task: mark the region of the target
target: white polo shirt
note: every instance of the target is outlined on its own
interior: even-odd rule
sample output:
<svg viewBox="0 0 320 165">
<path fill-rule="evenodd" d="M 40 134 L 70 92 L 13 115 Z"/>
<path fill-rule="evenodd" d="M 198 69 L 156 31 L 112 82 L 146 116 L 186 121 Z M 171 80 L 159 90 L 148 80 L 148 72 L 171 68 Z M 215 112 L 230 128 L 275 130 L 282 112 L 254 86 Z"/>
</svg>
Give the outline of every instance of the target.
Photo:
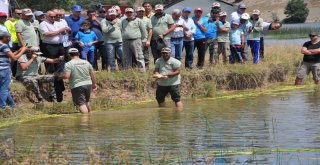
<svg viewBox="0 0 320 165">
<path fill-rule="evenodd" d="M 46 33 L 51 32 L 59 31 L 60 29 L 64 27 L 65 26 L 61 23 L 56 21 L 52 24 L 46 20 L 40 23 L 40 31 L 43 36 L 43 43 L 52 44 L 59 44 L 63 43 L 63 35 L 61 34 L 56 35 L 51 37 L 45 36 Z"/>
</svg>

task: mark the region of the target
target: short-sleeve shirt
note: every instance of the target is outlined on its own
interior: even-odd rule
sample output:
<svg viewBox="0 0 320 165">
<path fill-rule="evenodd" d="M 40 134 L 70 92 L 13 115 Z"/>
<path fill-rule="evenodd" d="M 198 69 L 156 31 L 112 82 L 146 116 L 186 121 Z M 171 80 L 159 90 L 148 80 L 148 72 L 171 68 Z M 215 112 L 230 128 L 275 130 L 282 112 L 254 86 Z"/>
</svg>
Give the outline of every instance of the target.
<svg viewBox="0 0 320 165">
<path fill-rule="evenodd" d="M 135 19 L 130 21 L 127 19 L 123 19 L 121 23 L 122 40 L 123 39 L 125 40 L 130 39 L 137 39 L 142 38 L 140 39 L 145 40 L 146 34 L 147 33 L 146 30 L 144 22 L 139 18 L 135 18 Z"/>
<path fill-rule="evenodd" d="M 320 61 L 320 53 L 313 55 L 304 55 L 303 61 L 306 62 L 315 63 L 319 63 Z M 320 47 L 320 41 L 314 44 L 313 45 L 311 41 L 307 41 L 309 42 L 305 42 L 303 45 L 303 47 L 305 47 L 309 50 L 315 49 L 319 49 Z"/>
<path fill-rule="evenodd" d="M 159 69 L 159 73 L 162 74 L 166 74 L 174 71 L 180 68 L 181 64 L 182 63 L 178 60 L 172 57 L 169 58 L 169 60 L 165 61 L 162 57 L 158 59 L 157 60 L 155 64 L 155 68 Z M 161 79 L 158 81 L 158 85 L 163 86 L 168 86 L 177 85 L 181 83 L 181 78 L 180 73 L 179 75 L 173 76 L 166 79 Z"/>
<path fill-rule="evenodd" d="M 53 24 L 47 21 L 44 21 L 40 23 L 40 32 L 43 36 L 43 40 L 42 41 L 43 43 L 52 44 L 61 44 L 63 41 L 63 35 L 59 34 L 60 35 L 50 36 L 50 37 L 43 35 L 49 32 L 54 32 L 58 31 L 64 27 L 65 26 L 61 23 L 56 21 L 55 20 Z"/>
<path fill-rule="evenodd" d="M 64 72 L 66 73 L 70 73 L 69 84 L 70 82 L 70 88 L 72 89 L 81 86 L 88 85 L 92 85 L 92 82 L 90 74 L 91 70 L 93 70 L 92 66 L 91 65 L 88 61 L 77 58 L 79 59 L 73 59 L 65 64 L 65 67 Z"/>
<path fill-rule="evenodd" d="M 153 27 L 151 21 L 148 17 L 144 16 L 142 19 L 142 20 L 144 23 L 146 27 L 147 32 L 146 39 L 148 39 L 148 29 L 152 29 Z"/>
<path fill-rule="evenodd" d="M 152 39 L 155 40 L 156 40 L 158 36 L 164 33 L 168 30 L 169 25 L 175 24 L 174 23 L 174 22 L 171 15 L 167 14 L 164 14 L 160 17 L 156 17 L 158 16 L 154 15 L 151 17 L 151 21 L 153 28 L 153 32 Z M 169 35 L 167 35 L 163 38 L 168 39 L 170 39 L 171 36 Z"/>
<path fill-rule="evenodd" d="M 206 24 L 207 30 L 205 34 L 206 38 L 209 39 L 217 39 L 218 35 L 218 27 L 219 26 L 222 26 L 222 22 L 217 19 L 213 19 L 212 22 L 209 22 Z M 218 22 L 218 25 L 217 27 L 216 22 Z"/>
<path fill-rule="evenodd" d="M 205 34 L 206 33 L 202 31 L 199 25 L 195 23 L 196 27 L 196 31 L 194 35 L 193 34 L 194 39 L 204 39 L 206 38 Z M 203 17 L 199 19 L 200 24 L 203 24 L 201 25 L 207 27 L 208 19 L 207 17 Z M 195 21 L 196 18 L 194 17 L 191 18 Z"/>
<path fill-rule="evenodd" d="M 22 19 L 21 19 L 15 24 L 16 32 L 21 34 L 25 43 L 28 43 L 28 46 L 39 46 L 39 41 L 38 37 L 36 33 L 36 31 L 33 24 L 29 21 Z"/>
<path fill-rule="evenodd" d="M 79 31 L 75 37 L 75 38 L 84 43 L 85 47 L 86 48 L 90 48 L 88 49 L 94 51 L 95 49 L 95 47 L 93 43 L 91 46 L 88 46 L 88 43 L 95 41 L 97 41 L 97 37 L 95 33 L 94 32 L 90 30 L 91 31 L 87 32 Z"/>
<path fill-rule="evenodd" d="M 90 23 L 91 27 L 91 30 L 96 34 L 98 42 L 99 41 L 103 41 L 103 35 L 101 27 L 102 26 L 95 21 L 87 19 Z"/>
<path fill-rule="evenodd" d="M 241 45 L 241 35 L 243 35 L 243 34 L 242 30 L 238 28 L 239 29 L 231 29 L 230 32 L 230 44 L 233 45 Z"/>
<path fill-rule="evenodd" d="M 252 28 L 252 24 L 248 21 L 244 22 L 246 23 L 240 24 L 239 28 L 243 31 L 245 39 L 246 42 L 247 39 L 249 34 L 248 30 L 250 29 L 248 28 Z"/>
<path fill-rule="evenodd" d="M 8 45 L 6 44 L 0 43 L 0 70 L 7 69 L 9 69 L 11 66 L 11 62 L 10 58 L 6 55 L 6 53 L 11 51 Z"/>
<path fill-rule="evenodd" d="M 41 63 L 45 62 L 47 58 L 40 56 L 39 56 L 34 60 L 32 62 L 25 71 L 20 66 L 21 63 L 25 63 L 29 61 L 30 59 L 26 56 L 28 55 L 24 54 L 18 60 L 18 64 L 16 76 L 18 77 L 22 76 L 37 76 L 40 66 Z"/>
<path fill-rule="evenodd" d="M 65 19 L 68 25 L 71 29 L 71 32 L 70 39 L 73 39 L 76 35 L 80 29 L 81 25 L 81 23 L 85 20 L 84 17 L 80 16 L 78 19 L 74 19 L 71 14 L 70 16 L 66 16 Z"/>
<path fill-rule="evenodd" d="M 218 35 L 218 42 L 230 42 L 229 39 L 229 32 L 219 32 Z M 227 21 L 226 21 L 219 27 L 223 29 L 225 28 L 229 28 L 230 30 L 230 23 Z"/>
</svg>

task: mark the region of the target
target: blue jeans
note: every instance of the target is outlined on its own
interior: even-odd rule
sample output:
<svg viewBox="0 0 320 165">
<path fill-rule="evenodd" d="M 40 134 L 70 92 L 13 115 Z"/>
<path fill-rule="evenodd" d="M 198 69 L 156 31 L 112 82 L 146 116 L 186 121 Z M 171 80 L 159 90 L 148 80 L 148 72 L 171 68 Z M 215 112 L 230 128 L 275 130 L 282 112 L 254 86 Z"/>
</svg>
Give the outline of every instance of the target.
<svg viewBox="0 0 320 165">
<path fill-rule="evenodd" d="M 180 61 L 182 57 L 183 42 L 183 38 L 171 38 L 171 49 L 172 57 L 173 57 Z"/>
<path fill-rule="evenodd" d="M 194 55 L 193 57 L 194 47 L 194 41 L 185 41 L 184 40 L 183 45 L 185 49 L 186 55 L 185 64 L 186 68 L 188 68 L 192 69 L 193 59 Z"/>
<path fill-rule="evenodd" d="M 260 46 L 260 40 L 247 40 L 248 47 L 249 45 L 251 48 L 251 52 L 253 56 L 253 62 L 254 64 L 258 64 L 259 62 L 259 58 L 260 54 L 259 56 Z"/>
<path fill-rule="evenodd" d="M 10 93 L 9 87 L 11 82 L 11 72 L 10 68 L 8 69 L 6 69 L 0 70 L 0 107 L 1 109 L 5 109 L 7 104 L 13 108 L 17 107 Z"/>
<path fill-rule="evenodd" d="M 116 69 L 115 59 L 119 60 L 118 61 L 118 67 L 123 67 L 123 55 L 122 42 L 117 42 L 119 43 L 106 43 L 106 50 L 107 56 L 111 71 L 115 71 Z"/>
<path fill-rule="evenodd" d="M 94 68 L 94 60 L 95 62 L 94 57 L 94 50 L 90 50 L 90 49 L 85 47 L 85 48 L 82 49 L 81 54 L 81 59 L 83 59 L 89 61 L 89 62 Z"/>
</svg>

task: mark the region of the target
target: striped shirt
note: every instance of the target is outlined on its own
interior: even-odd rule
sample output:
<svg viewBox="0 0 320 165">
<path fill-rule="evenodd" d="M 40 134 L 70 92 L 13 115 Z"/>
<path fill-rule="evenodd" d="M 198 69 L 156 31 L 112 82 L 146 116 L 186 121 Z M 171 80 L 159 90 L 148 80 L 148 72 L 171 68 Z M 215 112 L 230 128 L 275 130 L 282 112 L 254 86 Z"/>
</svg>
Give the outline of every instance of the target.
<svg viewBox="0 0 320 165">
<path fill-rule="evenodd" d="M 4 53 L 11 51 L 7 44 L 0 43 L 0 70 L 7 69 L 9 69 L 11 65 L 11 63 L 10 58 Z"/>
</svg>

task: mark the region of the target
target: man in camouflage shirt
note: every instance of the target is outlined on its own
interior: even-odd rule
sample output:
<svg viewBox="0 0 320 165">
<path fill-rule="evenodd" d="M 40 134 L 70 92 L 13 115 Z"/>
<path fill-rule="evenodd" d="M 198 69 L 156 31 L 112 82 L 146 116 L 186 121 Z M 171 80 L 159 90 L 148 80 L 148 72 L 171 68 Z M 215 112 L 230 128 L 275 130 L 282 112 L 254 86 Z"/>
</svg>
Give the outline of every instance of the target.
<svg viewBox="0 0 320 165">
<path fill-rule="evenodd" d="M 38 73 L 40 65 L 42 62 L 49 63 L 58 63 L 63 60 L 63 56 L 60 57 L 55 59 L 52 59 L 41 56 L 39 56 L 43 54 L 39 51 L 39 47 L 31 47 L 27 52 L 27 53 L 21 56 L 18 60 L 17 76 L 17 80 L 21 81 L 26 87 L 34 92 L 38 100 L 37 102 L 41 102 L 43 101 L 43 97 L 40 91 L 39 84 L 40 83 L 49 83 L 50 85 L 50 94 L 48 102 L 49 101 L 55 101 L 56 97 L 55 89 L 54 88 L 54 84 L 55 76 L 53 75 L 39 75 Z"/>
</svg>

